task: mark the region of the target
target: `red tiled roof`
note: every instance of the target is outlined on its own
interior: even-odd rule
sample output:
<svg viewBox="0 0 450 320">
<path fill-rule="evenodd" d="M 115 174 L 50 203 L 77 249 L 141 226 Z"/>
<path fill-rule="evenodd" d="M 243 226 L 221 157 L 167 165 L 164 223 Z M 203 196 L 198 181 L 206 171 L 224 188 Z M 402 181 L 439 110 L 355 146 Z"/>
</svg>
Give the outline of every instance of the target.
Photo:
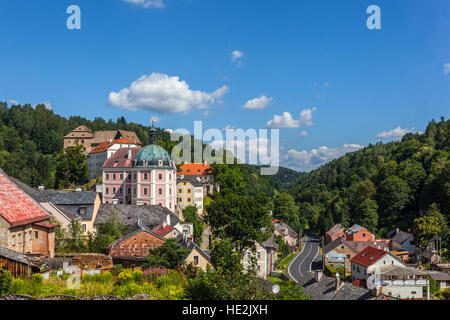
<svg viewBox="0 0 450 320">
<path fill-rule="evenodd" d="M 118 139 L 110 141 L 106 141 L 100 144 L 93 149 L 89 154 L 93 154 L 103 152 L 107 150 L 110 147 L 115 144 L 136 144 L 138 143 L 125 138 L 121 138 L 119 139 Z"/>
<path fill-rule="evenodd" d="M 166 235 L 173 230 L 174 230 L 174 227 L 167 225 L 164 227 L 161 225 L 157 225 L 152 231 L 159 235 L 164 237 Z"/>
<path fill-rule="evenodd" d="M 59 225 L 54 223 L 53 223 L 37 222 L 39 223 L 35 223 L 35 225 L 50 229 L 54 228 L 55 227 Z"/>
<path fill-rule="evenodd" d="M 50 214 L 46 211 L 16 184 L 0 169 L 0 215 L 12 225 L 15 226 L 33 222 L 45 220 L 50 218 Z"/>
<path fill-rule="evenodd" d="M 368 246 L 362 251 L 351 259 L 351 262 L 355 263 L 368 267 L 370 266 L 387 254 L 388 254 L 388 252 L 383 250 L 380 250 L 374 247 L 370 246 Z"/>
<path fill-rule="evenodd" d="M 124 168 L 131 167 L 134 159 L 138 152 L 141 148 L 139 147 L 135 147 L 137 148 L 121 148 L 117 151 L 114 153 L 115 154 L 108 159 L 107 159 L 103 165 L 104 168 L 116 168 L 114 167 Z M 127 159 L 128 154 L 128 150 L 131 150 L 131 159 Z"/>
<path fill-rule="evenodd" d="M 212 174 L 211 167 L 210 165 L 206 163 L 206 167 L 204 163 L 188 163 L 190 164 L 185 164 L 181 165 L 180 170 L 181 168 L 181 172 L 178 172 L 177 175 L 183 174 L 186 175 L 208 175 Z"/>
</svg>

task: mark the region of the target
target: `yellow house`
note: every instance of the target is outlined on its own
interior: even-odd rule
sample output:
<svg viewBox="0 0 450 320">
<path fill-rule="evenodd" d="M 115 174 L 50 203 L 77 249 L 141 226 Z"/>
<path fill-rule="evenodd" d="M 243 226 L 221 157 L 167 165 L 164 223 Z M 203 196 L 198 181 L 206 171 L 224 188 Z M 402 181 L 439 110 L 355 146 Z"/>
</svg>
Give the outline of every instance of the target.
<svg viewBox="0 0 450 320">
<path fill-rule="evenodd" d="M 192 206 L 197 208 L 198 215 L 201 216 L 203 213 L 203 185 L 192 176 L 188 176 L 180 175 L 177 179 L 177 204 L 181 209 L 185 209 L 187 207 Z"/>
<path fill-rule="evenodd" d="M 183 263 L 187 264 L 191 263 L 195 266 L 205 271 L 207 270 L 207 266 L 210 265 L 211 267 L 210 259 L 209 255 L 203 250 L 199 247 L 193 242 L 190 242 L 187 247 L 191 250 L 183 262 Z"/>
</svg>

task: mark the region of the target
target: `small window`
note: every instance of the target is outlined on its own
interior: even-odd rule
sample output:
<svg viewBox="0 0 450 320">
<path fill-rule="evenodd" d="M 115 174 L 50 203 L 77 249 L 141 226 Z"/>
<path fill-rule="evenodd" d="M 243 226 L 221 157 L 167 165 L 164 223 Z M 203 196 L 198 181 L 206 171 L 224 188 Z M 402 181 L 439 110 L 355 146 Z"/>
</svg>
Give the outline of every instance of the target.
<svg viewBox="0 0 450 320">
<path fill-rule="evenodd" d="M 116 174 L 113 174 L 113 180 L 116 180 Z"/>
<path fill-rule="evenodd" d="M 12 245 L 15 245 L 15 241 L 16 237 L 14 234 L 12 237 Z"/>
<path fill-rule="evenodd" d="M 188 198 L 188 202 L 191 202 L 191 198 Z"/>
<path fill-rule="evenodd" d="M 159 180 L 162 180 L 162 174 L 159 174 Z"/>
<path fill-rule="evenodd" d="M 199 261 L 199 257 L 198 256 L 194 256 L 194 265 L 198 265 Z"/>
<path fill-rule="evenodd" d="M 162 196 L 162 188 L 159 188 L 158 192 L 160 196 L 161 194 Z"/>
<path fill-rule="evenodd" d="M 109 194 L 109 188 L 106 188 L 106 192 L 104 193 Z"/>
<path fill-rule="evenodd" d="M 22 240 L 21 242 L 22 238 L 21 240 L 22 237 L 22 234 L 18 234 L 18 244 L 21 244 Z"/>
<path fill-rule="evenodd" d="M 32 233 L 33 232 L 29 231 L 29 241 L 33 240 L 32 239 Z"/>
<path fill-rule="evenodd" d="M 123 180 L 123 174 L 120 174 L 120 180 Z"/>
<path fill-rule="evenodd" d="M 363 237 L 366 237 L 366 235 L 367 234 L 363 233 Z"/>
<path fill-rule="evenodd" d="M 148 190 L 146 189 L 148 188 L 144 188 L 144 195 L 147 195 Z"/>
<path fill-rule="evenodd" d="M 84 207 L 80 207 L 79 209 L 79 213 L 83 215 L 87 214 L 86 213 L 86 208 Z"/>
<path fill-rule="evenodd" d="M 113 190 L 113 194 L 116 194 L 116 188 L 114 186 Z"/>
<path fill-rule="evenodd" d="M 145 173 L 144 176 L 144 180 L 147 180 L 148 178 L 148 174 Z"/>
<path fill-rule="evenodd" d="M 106 174 L 106 180 L 109 180 L 109 174 Z"/>
<path fill-rule="evenodd" d="M 39 232 L 37 231 L 35 231 L 35 239 L 38 239 L 39 237 Z"/>
<path fill-rule="evenodd" d="M 251 259 L 251 254 L 250 250 L 247 254 L 247 258 L 250 259 Z"/>
<path fill-rule="evenodd" d="M 82 224 L 82 228 L 83 232 L 86 232 L 87 231 L 87 227 L 86 224 Z"/>
<path fill-rule="evenodd" d="M 260 260 L 261 258 L 261 253 L 259 252 L 257 252 L 257 259 Z"/>
</svg>

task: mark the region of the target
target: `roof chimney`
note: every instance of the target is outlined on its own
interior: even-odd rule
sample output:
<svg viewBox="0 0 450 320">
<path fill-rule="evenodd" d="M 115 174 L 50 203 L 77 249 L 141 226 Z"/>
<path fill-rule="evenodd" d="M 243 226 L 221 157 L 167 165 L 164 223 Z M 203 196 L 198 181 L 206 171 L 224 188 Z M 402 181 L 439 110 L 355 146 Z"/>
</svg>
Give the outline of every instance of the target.
<svg viewBox="0 0 450 320">
<path fill-rule="evenodd" d="M 45 187 L 42 185 L 41 185 L 37 188 L 41 191 L 45 190 Z"/>
<path fill-rule="evenodd" d="M 128 149 L 127 155 L 127 159 L 130 160 L 131 160 L 131 156 L 132 152 L 131 149 Z"/>
<path fill-rule="evenodd" d="M 340 278 L 340 277 L 339 273 L 336 273 L 335 289 L 335 291 L 337 291 L 342 287 L 343 283 Z"/>
<path fill-rule="evenodd" d="M 320 279 L 321 281 L 323 275 L 322 270 L 316 270 L 315 273 L 315 278 L 316 282 L 320 282 Z"/>
<path fill-rule="evenodd" d="M 204 167 L 207 167 L 208 163 L 206 160 L 204 163 Z"/>
</svg>

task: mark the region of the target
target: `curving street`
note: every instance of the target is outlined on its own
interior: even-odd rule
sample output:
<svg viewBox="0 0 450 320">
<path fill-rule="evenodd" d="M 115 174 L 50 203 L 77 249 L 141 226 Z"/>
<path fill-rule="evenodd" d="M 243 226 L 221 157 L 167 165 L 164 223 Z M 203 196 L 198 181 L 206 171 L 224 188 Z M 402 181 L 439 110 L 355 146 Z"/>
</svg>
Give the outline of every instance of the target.
<svg viewBox="0 0 450 320">
<path fill-rule="evenodd" d="M 314 236 L 308 236 L 303 248 L 300 254 L 292 261 L 288 267 L 288 271 L 287 273 L 290 278 L 298 283 L 302 281 L 303 277 L 308 273 L 312 272 L 311 268 L 312 264 L 316 257 L 320 252 L 319 242 L 319 238 Z"/>
</svg>

